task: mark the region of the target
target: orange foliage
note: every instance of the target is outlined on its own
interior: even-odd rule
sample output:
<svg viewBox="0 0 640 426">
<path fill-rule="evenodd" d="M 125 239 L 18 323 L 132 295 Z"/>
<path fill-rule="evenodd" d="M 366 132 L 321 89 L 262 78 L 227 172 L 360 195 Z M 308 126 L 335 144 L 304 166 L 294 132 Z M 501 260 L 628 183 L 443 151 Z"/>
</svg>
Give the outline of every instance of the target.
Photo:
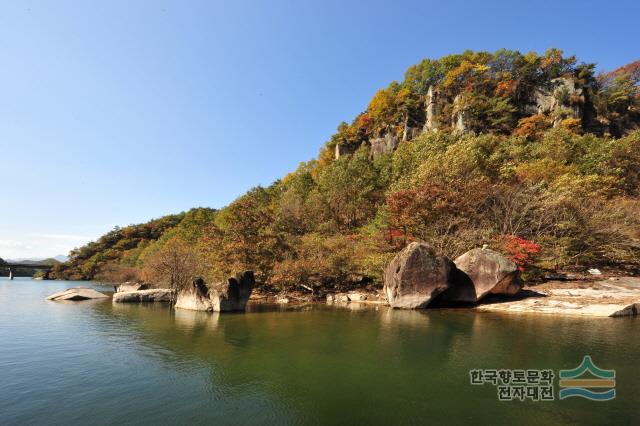
<svg viewBox="0 0 640 426">
<path fill-rule="evenodd" d="M 543 114 L 537 114 L 524 118 L 520 120 L 517 127 L 514 131 L 514 135 L 530 137 L 535 138 L 541 137 L 546 130 L 550 128 L 552 124 L 550 119 Z"/>
<path fill-rule="evenodd" d="M 499 81 L 495 89 L 495 95 L 498 96 L 507 96 L 511 95 L 514 89 L 515 85 L 515 81 L 511 80 L 507 80 L 503 81 Z"/>
</svg>

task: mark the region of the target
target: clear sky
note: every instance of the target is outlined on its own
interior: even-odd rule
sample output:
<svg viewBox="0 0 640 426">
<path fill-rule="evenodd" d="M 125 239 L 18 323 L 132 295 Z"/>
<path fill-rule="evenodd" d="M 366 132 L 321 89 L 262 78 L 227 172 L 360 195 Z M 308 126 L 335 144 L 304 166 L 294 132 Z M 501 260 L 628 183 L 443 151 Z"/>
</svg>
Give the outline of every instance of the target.
<svg viewBox="0 0 640 426">
<path fill-rule="evenodd" d="M 587 62 L 597 62 L 600 69 L 612 69 L 639 58 L 638 1 L 387 1 L 280 0 L 250 1 L 0 1 L 0 187 L 0 258 L 41 257 L 65 253 L 113 228 L 200 206 L 222 207 L 254 185 L 267 185 L 295 168 L 299 162 L 314 157 L 341 120 L 349 121 L 365 107 L 375 90 L 402 78 L 405 68 L 423 59 L 467 50 L 495 50 L 501 47 L 526 51 L 559 47 Z"/>
</svg>

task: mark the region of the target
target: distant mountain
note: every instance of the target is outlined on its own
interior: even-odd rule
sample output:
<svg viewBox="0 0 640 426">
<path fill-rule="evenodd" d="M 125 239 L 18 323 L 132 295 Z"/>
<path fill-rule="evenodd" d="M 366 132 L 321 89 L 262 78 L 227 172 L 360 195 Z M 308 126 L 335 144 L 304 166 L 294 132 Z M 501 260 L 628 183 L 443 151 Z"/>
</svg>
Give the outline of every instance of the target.
<svg viewBox="0 0 640 426">
<path fill-rule="evenodd" d="M 26 258 L 6 259 L 5 261 L 9 263 L 17 263 L 33 265 L 49 265 L 64 262 L 67 260 L 66 256 L 58 255 L 52 258 Z"/>
</svg>

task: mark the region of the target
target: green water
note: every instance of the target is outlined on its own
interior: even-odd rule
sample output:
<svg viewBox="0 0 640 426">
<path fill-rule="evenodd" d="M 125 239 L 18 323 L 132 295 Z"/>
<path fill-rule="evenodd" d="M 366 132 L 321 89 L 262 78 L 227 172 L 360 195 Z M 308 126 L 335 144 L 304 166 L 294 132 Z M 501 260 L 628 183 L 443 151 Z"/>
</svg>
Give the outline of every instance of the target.
<svg viewBox="0 0 640 426">
<path fill-rule="evenodd" d="M 0 279 L 0 424 L 239 424 L 544 424 L 637 424 L 640 413 L 639 319 L 592 319 L 484 314 L 461 310 L 395 311 L 384 308 L 351 309 L 320 306 L 285 310 L 254 305 L 249 313 L 219 315 L 167 309 L 164 305 L 112 305 L 110 301 L 66 302 L 45 301 L 46 295 L 79 283 Z M 617 371 L 616 400 L 596 402 L 575 398 L 559 401 L 551 402 L 499 402 L 494 387 L 469 385 L 470 368 L 567 369 L 576 367 L 584 354 L 590 354 L 597 365 Z"/>
</svg>

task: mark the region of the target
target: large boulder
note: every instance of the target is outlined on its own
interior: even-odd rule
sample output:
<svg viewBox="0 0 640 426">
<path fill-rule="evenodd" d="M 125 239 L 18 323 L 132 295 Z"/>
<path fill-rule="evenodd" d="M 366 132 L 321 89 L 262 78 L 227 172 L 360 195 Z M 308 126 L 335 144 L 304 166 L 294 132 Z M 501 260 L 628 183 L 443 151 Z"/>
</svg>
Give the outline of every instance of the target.
<svg viewBox="0 0 640 426">
<path fill-rule="evenodd" d="M 446 257 L 437 255 L 433 247 L 427 244 L 414 242 L 410 244 L 397 254 L 384 271 L 384 291 L 391 307 L 409 309 L 425 308 L 433 299 L 448 288 L 451 271 L 455 269 L 453 262 Z"/>
<path fill-rule="evenodd" d="M 144 289 L 146 290 L 126 291 L 122 291 L 114 293 L 113 298 L 113 303 L 135 303 L 158 302 L 172 302 L 174 291 L 169 289 Z"/>
<path fill-rule="evenodd" d="M 179 309 L 185 309 L 201 311 L 229 312 L 234 311 L 244 311 L 252 291 L 255 284 L 254 276 L 252 271 L 247 271 L 237 276 L 228 278 L 226 282 L 215 284 L 210 288 L 200 279 L 194 280 L 191 285 L 179 291 L 177 295 L 175 307 Z"/>
<path fill-rule="evenodd" d="M 202 279 L 195 279 L 191 284 L 179 290 L 177 294 L 175 308 L 199 311 L 213 311 L 213 305 L 210 296 L 210 290 L 206 285 Z"/>
<path fill-rule="evenodd" d="M 452 286 L 442 296 L 443 300 L 455 302 L 467 302 L 474 303 L 489 294 L 508 295 L 516 294 L 522 287 L 518 267 L 512 260 L 508 259 L 498 252 L 485 248 L 476 248 L 463 254 L 454 261 L 458 271 L 452 275 Z"/>
<path fill-rule="evenodd" d="M 57 301 L 68 300 L 74 301 L 94 299 L 108 298 L 109 296 L 95 290 L 95 289 L 83 287 L 74 287 L 61 292 L 56 293 L 47 297 L 48 300 L 53 300 Z"/>
</svg>

